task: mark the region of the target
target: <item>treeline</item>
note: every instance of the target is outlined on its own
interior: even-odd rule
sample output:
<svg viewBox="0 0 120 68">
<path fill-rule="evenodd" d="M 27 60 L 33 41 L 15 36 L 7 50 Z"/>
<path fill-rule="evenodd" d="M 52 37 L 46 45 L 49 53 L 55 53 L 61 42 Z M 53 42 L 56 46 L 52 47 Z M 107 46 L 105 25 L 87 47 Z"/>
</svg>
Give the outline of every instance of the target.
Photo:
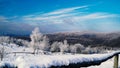
<svg viewBox="0 0 120 68">
<path fill-rule="evenodd" d="M 64 40 L 68 40 L 66 41 L 70 44 L 74 44 L 79 43 L 85 46 L 99 47 L 103 46 L 110 47 L 120 47 L 119 43 L 120 45 L 120 40 L 119 42 L 120 38 L 120 33 L 115 33 L 101 34 L 93 34 L 95 33 L 91 34 L 87 33 L 88 34 L 74 34 L 68 33 L 70 34 L 62 33 L 57 33 L 55 34 L 46 34 L 46 35 L 49 39 L 49 43 L 51 44 L 56 41 L 61 42 Z M 31 41 L 30 37 L 28 36 L 12 36 L 19 39 L 24 39 L 30 41 Z"/>
<path fill-rule="evenodd" d="M 11 43 L 21 46 L 28 46 L 29 45 L 29 41 L 21 39 L 18 39 L 7 36 L 0 36 L 0 44 L 4 44 L 5 43 L 10 44 Z"/>
<path fill-rule="evenodd" d="M 99 53 L 104 52 L 104 51 L 109 49 L 109 50 L 112 48 L 109 48 L 102 46 L 97 47 L 99 46 L 94 47 L 96 46 L 93 47 L 92 45 L 87 46 L 82 44 L 78 42 L 74 43 L 71 44 L 68 40 L 65 39 L 67 38 L 65 38 L 61 40 L 53 40 L 55 41 L 51 43 L 51 41 L 48 36 L 44 35 L 40 32 L 39 28 L 35 28 L 32 32 L 31 36 L 30 34 L 30 39 L 31 41 L 24 40 L 22 39 L 18 39 L 6 36 L 1 36 L 0 39 L 0 44 L 3 45 L 5 45 L 2 43 L 6 43 L 10 44 L 11 43 L 21 46 L 31 47 L 33 49 L 33 53 L 36 54 L 40 52 L 50 52 L 54 53 L 52 52 L 68 53 L 75 53 L 73 54 L 78 53 L 84 53 L 88 54 Z M 54 38 L 58 38 L 56 37 L 58 36 L 54 37 Z M 73 38 L 75 39 L 78 37 Z M 51 37 L 53 37 L 52 35 Z"/>
</svg>

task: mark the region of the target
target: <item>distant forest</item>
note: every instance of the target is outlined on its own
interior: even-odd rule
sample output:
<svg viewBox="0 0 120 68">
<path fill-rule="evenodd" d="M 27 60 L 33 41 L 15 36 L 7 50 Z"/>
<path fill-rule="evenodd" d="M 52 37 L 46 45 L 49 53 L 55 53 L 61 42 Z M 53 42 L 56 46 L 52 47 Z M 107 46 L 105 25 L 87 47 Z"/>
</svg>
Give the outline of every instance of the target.
<svg viewBox="0 0 120 68">
<path fill-rule="evenodd" d="M 56 41 L 60 42 L 64 40 L 67 40 L 69 44 L 72 44 L 79 43 L 85 46 L 97 47 L 101 46 L 112 47 L 120 47 L 120 33 L 119 32 L 117 33 L 108 33 L 106 34 L 102 33 L 104 34 L 100 33 L 101 34 L 97 33 L 88 33 L 80 34 L 76 33 L 78 34 L 74 33 L 66 33 L 68 34 L 64 33 L 60 33 L 50 34 L 46 34 L 50 41 L 50 45 L 51 44 Z M 22 39 L 30 41 L 30 39 L 28 35 L 25 36 L 11 35 L 10 36 L 15 38 Z"/>
</svg>

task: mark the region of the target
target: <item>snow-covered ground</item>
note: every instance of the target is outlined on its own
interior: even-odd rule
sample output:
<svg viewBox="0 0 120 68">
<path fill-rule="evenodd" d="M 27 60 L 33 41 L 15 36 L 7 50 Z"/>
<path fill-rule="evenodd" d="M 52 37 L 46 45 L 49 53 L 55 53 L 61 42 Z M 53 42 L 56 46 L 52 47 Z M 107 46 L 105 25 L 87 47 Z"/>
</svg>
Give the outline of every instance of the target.
<svg viewBox="0 0 120 68">
<path fill-rule="evenodd" d="M 100 60 L 109 56 L 110 55 L 112 54 L 101 54 L 87 55 L 82 54 L 78 55 L 80 54 L 73 55 L 69 54 L 64 55 L 60 54 L 62 55 L 58 54 L 60 55 L 33 55 L 27 54 L 29 55 L 24 54 L 20 55 L 20 54 L 15 56 L 13 55 L 11 55 L 7 58 L 3 60 L 5 61 L 2 61 L 0 65 L 3 65 L 5 63 L 10 63 L 11 65 L 15 64 L 14 65 L 19 67 L 20 68 L 25 68 L 36 67 L 34 68 L 38 67 L 42 68 L 46 67 L 45 68 L 52 66 L 55 66 L 68 65 L 72 63 L 76 63 L 81 62 L 81 63 L 85 61 L 89 61 L 87 62 L 91 61 Z M 112 68 L 112 64 L 113 66 L 112 62 L 114 61 L 110 60 L 104 63 L 99 66 L 98 67 L 99 68 Z M 90 67 L 87 68 L 98 68 L 96 67 L 98 66 L 92 66 Z M 106 65 L 107 63 L 107 67 Z"/>
<path fill-rule="evenodd" d="M 31 54 L 10 54 L 6 56 L 3 60 L 3 61 L 0 62 L 0 66 L 5 66 L 3 65 L 7 63 L 13 66 L 17 66 L 19 68 L 31 68 L 29 67 L 35 68 L 39 67 L 40 68 L 46 68 L 51 66 L 55 66 L 68 65 L 74 63 L 78 63 L 79 61 L 79 63 L 92 61 L 105 59 L 106 58 L 114 54 L 116 52 L 111 52 L 113 53 L 101 54 L 91 54 L 93 55 L 89 54 L 73 54 L 75 55 L 71 54 L 53 54 L 49 55 L 39 54 L 35 55 Z M 32 53 L 32 49 L 30 48 L 23 47 L 19 47 L 13 44 L 10 44 L 9 47 L 7 45 L 4 47 L 8 48 L 8 53 L 9 52 L 29 52 L 31 51 Z M 102 63 L 101 65 L 97 66 L 92 66 L 86 68 L 113 68 L 113 59 L 109 59 L 108 61 Z"/>
<path fill-rule="evenodd" d="M 94 66 L 90 66 L 86 68 L 113 68 L 114 58 L 112 58 L 104 62 L 97 66 L 98 65 Z M 119 66 L 120 68 L 120 63 Z M 120 61 L 120 60 L 119 59 L 119 61 Z"/>
</svg>

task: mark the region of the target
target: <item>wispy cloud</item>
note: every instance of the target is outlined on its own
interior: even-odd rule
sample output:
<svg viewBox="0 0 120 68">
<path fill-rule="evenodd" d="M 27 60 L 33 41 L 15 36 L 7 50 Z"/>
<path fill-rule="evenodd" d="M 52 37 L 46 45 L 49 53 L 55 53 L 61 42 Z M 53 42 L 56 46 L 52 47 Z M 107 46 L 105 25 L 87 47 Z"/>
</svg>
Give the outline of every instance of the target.
<svg viewBox="0 0 120 68">
<path fill-rule="evenodd" d="M 43 15 L 34 17 L 28 17 L 24 19 L 28 20 L 42 20 L 55 19 L 62 18 L 74 15 L 72 14 L 60 14 L 62 15 L 58 15 L 46 16 Z"/>
<path fill-rule="evenodd" d="M 115 17 L 118 15 L 114 14 L 113 14 L 102 12 L 88 13 L 84 11 L 84 13 L 82 10 L 90 7 L 88 6 L 80 6 L 76 7 L 68 8 L 61 9 L 46 13 L 36 15 L 32 15 L 28 16 L 30 15 L 24 17 L 24 20 L 31 21 L 35 21 L 33 22 L 38 21 L 44 21 L 50 23 L 58 24 L 59 22 L 59 24 L 62 23 L 69 23 L 68 20 L 72 21 L 70 23 L 72 22 L 75 23 L 77 22 L 77 24 L 79 20 L 79 22 L 82 21 L 93 20 L 97 19 L 101 19 L 105 18 L 103 19 L 108 18 Z"/>
<path fill-rule="evenodd" d="M 78 24 L 83 23 L 87 21 L 94 20 L 94 21 L 96 20 L 109 19 L 107 18 L 117 17 L 117 16 L 116 14 L 112 14 L 104 12 L 100 12 L 88 13 L 87 11 L 83 11 L 84 9 L 89 8 L 91 7 L 88 6 L 76 6 L 78 7 L 74 7 L 68 8 L 60 9 L 45 13 L 42 13 L 38 14 L 40 13 L 27 15 L 20 17 L 16 16 L 8 18 L 3 16 L 0 16 L 0 22 L 21 22 L 33 25 L 37 25 L 41 23 L 44 24 L 76 24 L 74 23 Z"/>
<path fill-rule="evenodd" d="M 83 21 L 91 20 L 102 19 L 114 17 L 118 17 L 117 16 L 116 14 L 111 14 L 100 12 L 95 12 L 97 13 L 92 13 L 81 16 L 74 16 L 73 18 L 74 20 Z"/>
<path fill-rule="evenodd" d="M 70 17 L 74 16 L 78 14 L 78 12 L 74 13 L 77 9 L 80 9 L 88 7 L 86 6 L 79 6 L 81 7 L 76 7 L 68 8 L 57 10 L 50 12 L 42 14 L 34 15 L 32 15 L 24 16 L 23 19 L 29 21 L 35 21 L 33 22 L 38 21 L 42 21 L 47 22 L 51 23 L 50 22 L 55 24 L 58 23 L 64 23 L 64 21 L 63 20 L 69 17 Z M 80 11 L 79 13 L 81 13 Z"/>
<path fill-rule="evenodd" d="M 45 15 L 56 15 L 60 14 L 69 13 L 74 11 L 78 9 L 83 9 L 89 7 L 87 6 L 80 6 L 76 7 L 68 8 L 56 10 L 55 11 L 44 14 Z"/>
</svg>

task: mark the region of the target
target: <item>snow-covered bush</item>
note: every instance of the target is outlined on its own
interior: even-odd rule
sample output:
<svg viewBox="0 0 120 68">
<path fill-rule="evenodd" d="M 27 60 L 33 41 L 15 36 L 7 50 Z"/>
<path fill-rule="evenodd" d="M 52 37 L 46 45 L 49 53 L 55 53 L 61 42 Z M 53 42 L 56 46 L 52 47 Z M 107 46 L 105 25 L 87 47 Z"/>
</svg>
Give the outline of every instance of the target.
<svg viewBox="0 0 120 68">
<path fill-rule="evenodd" d="M 40 34 L 39 28 L 35 28 L 32 32 L 32 34 L 30 36 L 31 40 L 30 44 L 32 47 L 34 51 L 32 52 L 36 53 L 37 51 L 37 54 L 39 50 L 48 50 L 49 40 L 48 38 L 41 33 Z"/>
</svg>

